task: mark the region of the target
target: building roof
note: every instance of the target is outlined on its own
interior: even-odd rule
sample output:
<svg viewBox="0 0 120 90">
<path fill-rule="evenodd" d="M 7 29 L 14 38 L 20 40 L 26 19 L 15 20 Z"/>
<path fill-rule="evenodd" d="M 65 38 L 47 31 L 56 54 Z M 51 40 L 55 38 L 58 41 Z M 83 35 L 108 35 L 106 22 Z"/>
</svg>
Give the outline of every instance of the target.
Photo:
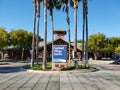
<svg viewBox="0 0 120 90">
<path fill-rule="evenodd" d="M 82 44 L 81 43 L 77 43 L 77 49 L 82 50 L 81 48 Z M 67 43 L 69 43 L 69 42 L 61 38 L 57 39 L 53 41 L 55 42 L 59 40 L 61 40 Z M 39 47 L 43 47 L 44 45 L 44 41 L 40 42 L 39 43 Z M 52 44 L 52 40 L 51 42 L 47 42 L 47 46 L 48 45 Z M 74 42 L 71 42 L 71 46 L 75 47 L 74 46 Z"/>
<path fill-rule="evenodd" d="M 54 29 L 53 34 L 58 34 L 58 33 L 62 34 L 66 34 L 66 30 L 55 30 Z"/>
</svg>

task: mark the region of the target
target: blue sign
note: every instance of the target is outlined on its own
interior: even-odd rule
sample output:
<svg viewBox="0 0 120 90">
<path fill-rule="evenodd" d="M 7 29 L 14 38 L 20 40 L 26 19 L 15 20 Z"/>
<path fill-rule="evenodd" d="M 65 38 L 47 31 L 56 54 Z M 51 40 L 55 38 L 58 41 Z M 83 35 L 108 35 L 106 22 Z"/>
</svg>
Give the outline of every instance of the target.
<svg viewBox="0 0 120 90">
<path fill-rule="evenodd" d="M 67 46 L 63 45 L 54 45 L 53 48 L 53 62 L 66 62 L 66 56 Z"/>
</svg>

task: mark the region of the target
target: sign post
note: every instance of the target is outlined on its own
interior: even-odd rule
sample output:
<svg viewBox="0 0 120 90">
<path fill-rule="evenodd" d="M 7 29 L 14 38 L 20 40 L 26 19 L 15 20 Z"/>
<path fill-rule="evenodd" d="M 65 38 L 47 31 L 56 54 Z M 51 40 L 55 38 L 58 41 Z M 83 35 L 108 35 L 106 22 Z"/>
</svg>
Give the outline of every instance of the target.
<svg viewBox="0 0 120 90">
<path fill-rule="evenodd" d="M 52 52 L 52 70 L 60 70 L 68 68 L 67 67 L 67 60 L 66 62 L 67 56 L 66 57 L 67 51 L 67 46 L 65 45 L 53 45 Z"/>
</svg>

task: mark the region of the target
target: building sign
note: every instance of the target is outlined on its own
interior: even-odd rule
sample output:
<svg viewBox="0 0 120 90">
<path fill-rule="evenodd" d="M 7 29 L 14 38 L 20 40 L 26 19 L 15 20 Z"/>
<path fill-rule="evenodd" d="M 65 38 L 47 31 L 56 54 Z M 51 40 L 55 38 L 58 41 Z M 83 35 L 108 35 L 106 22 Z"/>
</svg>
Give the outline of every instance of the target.
<svg viewBox="0 0 120 90">
<path fill-rule="evenodd" d="M 66 62 L 66 56 L 67 46 L 65 45 L 54 45 L 53 48 L 53 60 L 52 58 L 53 62 Z"/>
</svg>

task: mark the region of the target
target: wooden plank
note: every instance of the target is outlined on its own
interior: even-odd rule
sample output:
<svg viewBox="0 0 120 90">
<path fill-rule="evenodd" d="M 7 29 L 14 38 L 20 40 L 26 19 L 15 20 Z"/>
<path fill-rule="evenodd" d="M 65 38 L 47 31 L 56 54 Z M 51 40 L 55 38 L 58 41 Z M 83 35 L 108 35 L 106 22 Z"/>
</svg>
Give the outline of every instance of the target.
<svg viewBox="0 0 120 90">
<path fill-rule="evenodd" d="M 41 76 L 42 75 L 36 74 L 28 80 L 27 83 L 26 83 L 21 87 L 24 88 L 29 88 L 29 87 L 33 88 L 38 81 Z"/>
<path fill-rule="evenodd" d="M 12 74 L 14 73 L 11 73 L 7 74 L 2 74 L 5 76 L 1 77 L 0 82 L 0 84 L 6 83 L 8 81 L 12 79 L 21 73 L 16 73 Z"/>
<path fill-rule="evenodd" d="M 52 74 L 52 75 L 49 82 L 47 87 L 46 90 L 60 90 L 60 78 L 59 74 Z"/>
<path fill-rule="evenodd" d="M 60 90 L 73 90 L 73 88 L 68 78 L 68 74 L 66 73 L 61 73 L 60 76 Z"/>
<path fill-rule="evenodd" d="M 85 90 L 97 90 L 98 88 L 96 87 L 96 85 L 93 85 L 90 80 L 90 81 L 84 76 L 86 73 L 81 73 L 76 75 L 79 80 L 84 88 L 85 88 Z M 84 89 L 83 90 L 84 90 Z"/>
<path fill-rule="evenodd" d="M 100 78 L 102 77 L 99 77 L 99 73 L 96 77 L 96 74 L 92 73 L 91 72 L 88 76 L 89 80 L 101 90 L 112 90 L 110 88 L 105 86 L 101 81 Z"/>
<path fill-rule="evenodd" d="M 78 73 L 77 74 L 75 73 L 71 74 L 68 74 L 69 81 L 70 81 L 73 88 L 73 90 L 86 90 L 86 89 L 79 79 L 77 75 Z"/>
<path fill-rule="evenodd" d="M 47 87 L 49 82 L 52 75 L 49 73 L 44 73 L 46 74 L 40 73 L 44 75 L 41 77 L 41 78 L 34 87 L 33 90 L 46 90 Z"/>
<path fill-rule="evenodd" d="M 7 81 L 1 84 L 0 87 L 1 90 L 5 90 L 6 89 L 10 87 L 8 86 L 14 85 L 17 81 L 22 79 L 24 75 L 17 74 L 19 75 L 16 75 Z"/>
<path fill-rule="evenodd" d="M 35 74 L 31 74 L 25 73 L 22 75 L 22 78 L 12 85 L 7 88 L 15 88 L 15 87 L 19 89 L 20 88 L 32 78 Z"/>
</svg>

